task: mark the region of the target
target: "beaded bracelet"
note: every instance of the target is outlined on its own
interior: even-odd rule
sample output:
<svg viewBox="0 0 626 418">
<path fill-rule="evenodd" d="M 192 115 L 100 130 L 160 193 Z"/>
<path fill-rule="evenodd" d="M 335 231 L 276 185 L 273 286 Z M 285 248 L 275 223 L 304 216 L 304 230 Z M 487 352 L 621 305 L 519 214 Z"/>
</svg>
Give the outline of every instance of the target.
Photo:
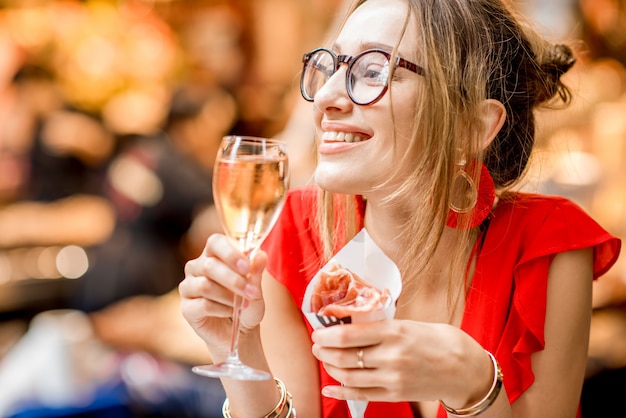
<svg viewBox="0 0 626 418">
<path fill-rule="evenodd" d="M 296 418 L 296 412 L 293 407 L 292 396 L 287 390 L 283 382 L 279 378 L 274 378 L 276 384 L 280 391 L 280 398 L 274 409 L 262 417 L 265 418 L 279 418 L 287 406 L 287 413 L 284 418 Z M 222 405 L 222 413 L 224 418 L 232 418 L 230 412 L 229 399 L 227 397 Z"/>
<path fill-rule="evenodd" d="M 455 416 L 464 417 L 476 416 L 486 411 L 495 401 L 498 396 L 502 386 L 503 376 L 502 370 L 494 355 L 488 351 L 485 350 L 492 361 L 494 372 L 494 378 L 490 389 L 485 397 L 470 407 L 459 409 L 451 408 L 442 401 L 439 402 L 447 412 Z"/>
</svg>

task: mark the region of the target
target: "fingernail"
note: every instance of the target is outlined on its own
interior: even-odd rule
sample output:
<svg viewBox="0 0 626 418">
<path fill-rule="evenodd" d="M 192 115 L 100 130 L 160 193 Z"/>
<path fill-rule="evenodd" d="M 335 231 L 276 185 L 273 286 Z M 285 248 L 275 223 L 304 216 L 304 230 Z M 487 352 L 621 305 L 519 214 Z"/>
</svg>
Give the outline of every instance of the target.
<svg viewBox="0 0 626 418">
<path fill-rule="evenodd" d="M 244 289 L 244 294 L 246 298 L 251 299 L 259 298 L 260 294 L 258 289 L 259 288 L 255 286 L 247 283 Z"/>
<path fill-rule="evenodd" d="M 334 387 L 328 386 L 324 387 L 323 387 L 321 392 L 323 396 L 332 398 L 336 397 L 337 392 Z"/>
<path fill-rule="evenodd" d="M 313 355 L 314 355 L 316 358 L 319 351 L 319 345 L 318 345 L 314 343 L 312 346 L 311 350 Z"/>
<path fill-rule="evenodd" d="M 236 264 L 239 273 L 243 275 L 247 275 L 250 271 L 250 265 L 248 261 L 248 260 L 243 259 L 239 259 Z"/>
</svg>

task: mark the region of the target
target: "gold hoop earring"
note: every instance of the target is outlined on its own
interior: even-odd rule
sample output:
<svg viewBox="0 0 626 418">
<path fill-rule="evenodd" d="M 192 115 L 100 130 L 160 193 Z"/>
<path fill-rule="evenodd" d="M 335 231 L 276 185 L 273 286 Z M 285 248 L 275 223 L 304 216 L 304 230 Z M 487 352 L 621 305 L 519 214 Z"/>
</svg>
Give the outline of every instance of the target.
<svg viewBox="0 0 626 418">
<path fill-rule="evenodd" d="M 467 160 L 463 154 L 462 154 L 457 165 L 457 171 L 453 178 L 451 188 L 451 198 L 449 204 L 449 209 L 457 213 L 464 214 L 470 212 L 475 206 L 478 200 L 478 190 L 474 181 L 470 175 L 465 170 Z"/>
</svg>

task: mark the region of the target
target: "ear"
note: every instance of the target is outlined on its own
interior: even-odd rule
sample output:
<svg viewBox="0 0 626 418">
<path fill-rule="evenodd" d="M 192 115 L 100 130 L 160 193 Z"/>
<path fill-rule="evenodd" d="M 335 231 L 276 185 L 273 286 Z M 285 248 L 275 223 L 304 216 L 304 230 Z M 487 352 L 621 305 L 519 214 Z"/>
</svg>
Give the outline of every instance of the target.
<svg viewBox="0 0 626 418">
<path fill-rule="evenodd" d="M 498 133 L 501 129 L 505 121 L 507 114 L 505 107 L 500 101 L 493 99 L 486 99 L 480 105 L 480 117 L 482 128 L 479 138 L 479 145 L 481 150 L 485 150 L 493 141 Z"/>
</svg>

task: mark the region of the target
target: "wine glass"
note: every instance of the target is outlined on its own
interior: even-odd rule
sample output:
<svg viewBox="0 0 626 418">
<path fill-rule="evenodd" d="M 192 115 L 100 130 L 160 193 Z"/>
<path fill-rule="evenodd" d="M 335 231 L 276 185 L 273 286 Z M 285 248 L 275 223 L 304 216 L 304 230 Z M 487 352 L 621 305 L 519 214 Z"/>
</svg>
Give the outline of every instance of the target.
<svg viewBox="0 0 626 418">
<path fill-rule="evenodd" d="M 227 136 L 222 139 L 216 159 L 213 176 L 213 194 L 216 208 L 225 233 L 248 258 L 258 248 L 273 226 L 283 206 L 289 185 L 289 174 L 288 159 L 285 144 L 272 139 L 244 136 Z M 271 377 L 267 372 L 254 369 L 241 362 L 238 353 L 238 345 L 242 297 L 235 295 L 230 350 L 226 361 L 217 364 L 192 367 L 194 373 L 210 377 L 221 377 L 242 380 L 265 380 Z"/>
</svg>

